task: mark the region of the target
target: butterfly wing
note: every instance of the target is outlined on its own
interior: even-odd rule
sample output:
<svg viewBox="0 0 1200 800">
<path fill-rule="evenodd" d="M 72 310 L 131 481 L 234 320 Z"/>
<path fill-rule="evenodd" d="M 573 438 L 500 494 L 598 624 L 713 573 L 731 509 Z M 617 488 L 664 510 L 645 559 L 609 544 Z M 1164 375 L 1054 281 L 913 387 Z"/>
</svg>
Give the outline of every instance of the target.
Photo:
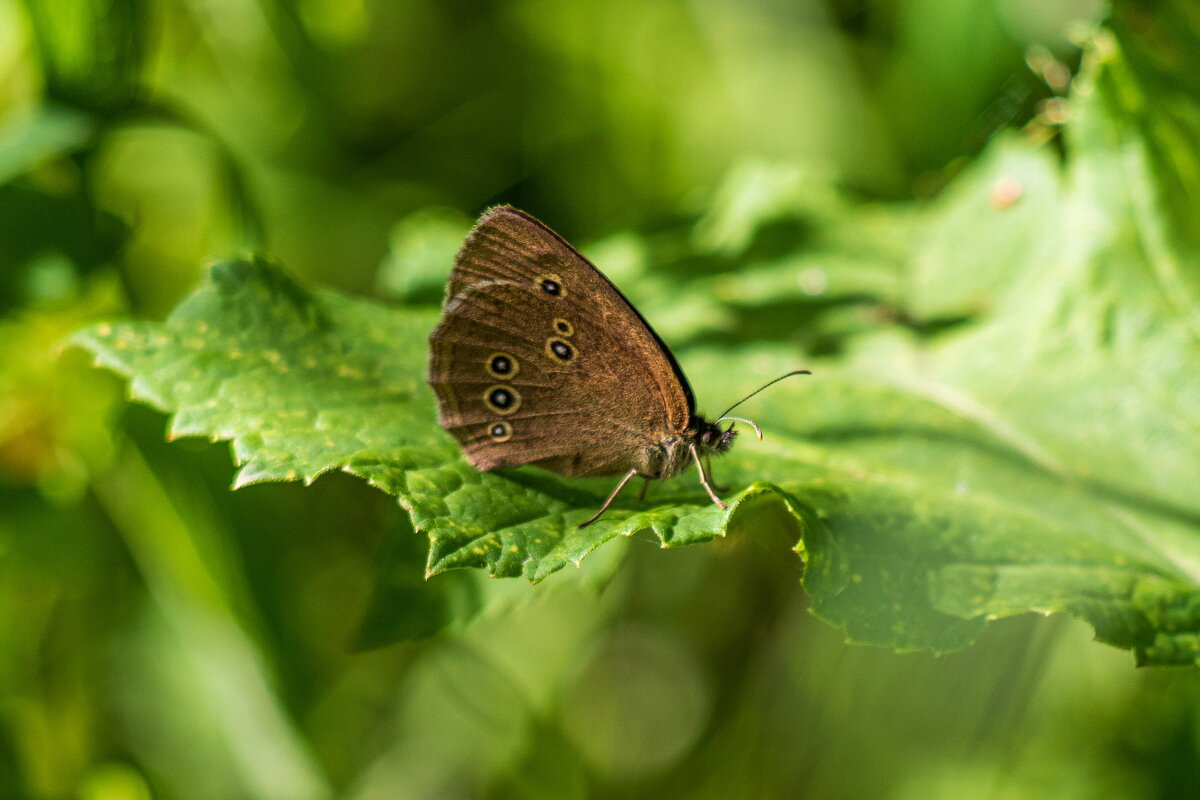
<svg viewBox="0 0 1200 800">
<path fill-rule="evenodd" d="M 431 336 L 430 382 L 438 399 L 441 424 L 460 441 L 469 460 L 480 470 L 534 463 L 562 474 L 586 476 L 617 474 L 637 465 L 637 454 L 686 429 L 694 412 L 691 390 L 669 351 L 635 309 L 603 275 L 567 243 L 535 219 L 510 207 L 499 207 L 484 214 L 457 256 L 441 321 Z"/>
</svg>

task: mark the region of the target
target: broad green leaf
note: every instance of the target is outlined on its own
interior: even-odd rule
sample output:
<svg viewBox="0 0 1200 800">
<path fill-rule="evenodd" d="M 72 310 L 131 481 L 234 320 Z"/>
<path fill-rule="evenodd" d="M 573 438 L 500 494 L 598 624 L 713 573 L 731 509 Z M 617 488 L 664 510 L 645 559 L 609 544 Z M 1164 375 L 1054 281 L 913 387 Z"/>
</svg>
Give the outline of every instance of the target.
<svg viewBox="0 0 1200 800">
<path fill-rule="evenodd" d="M 470 229 L 470 221 L 460 212 L 441 209 L 427 209 L 407 216 L 392 228 L 389 253 L 379 272 L 377 283 L 380 291 L 384 296 L 393 297 L 410 305 L 425 304 L 437 307 L 445 294 L 446 264 L 450 263 Z"/>
<path fill-rule="evenodd" d="M 1146 109 L 1111 37 L 1101 36 L 1089 55 L 1089 70 L 1077 80 L 1067 138 L 1069 165 L 1054 191 L 1034 154 L 1006 143 L 998 161 L 986 161 L 954 191 L 960 202 L 934 211 L 941 238 L 923 245 L 911 302 L 938 310 L 990 293 L 993 312 L 924 346 L 903 336 L 879 335 L 860 341 L 844 367 L 848 376 L 868 376 L 870 390 L 892 396 L 865 403 L 854 389 L 834 413 L 820 407 L 803 418 L 796 432 L 839 440 L 841 455 L 900 470 L 914 480 L 910 501 L 930 492 L 922 519 L 940 533 L 922 538 L 927 584 L 921 594 L 939 611 L 974 620 L 1026 610 L 1066 610 L 1092 622 L 1102 640 L 1133 648 L 1148 663 L 1193 663 L 1199 650 L 1195 589 L 1200 580 L 1200 428 L 1200 342 L 1196 298 L 1183 275 L 1194 276 L 1159 198 L 1162 185 L 1149 153 L 1156 148 L 1137 122 Z M 825 592 L 837 601 L 825 603 L 810 571 L 815 609 L 874 642 L 890 638 L 859 602 L 837 584 Z M 1013 209 L 986 201 L 996 176 L 1020 175 L 1034 189 L 1016 202 L 1030 204 L 1025 225 L 1012 226 Z M 978 260 L 981 274 L 954 285 L 954 271 L 971 270 Z M 981 248 L 973 261 L 962 244 L 970 234 Z M 818 393 L 836 388 L 837 376 L 813 384 Z M 888 550 L 873 538 L 869 552 L 875 558 Z M 815 567 L 819 550 L 810 537 L 808 544 Z M 913 528 L 879 536 L 911 536 Z M 864 560 L 846 557 L 846 571 Z M 941 540 L 944 556 L 929 547 Z"/>
<path fill-rule="evenodd" d="M 1001 136 L 975 165 L 936 200 L 921 222 L 913 253 L 905 307 L 914 318 L 925 320 L 971 316 L 991 310 L 1000 290 L 1023 283 L 1014 280 L 1015 272 L 1042 268 L 1059 244 L 1057 210 L 1062 200 L 1054 153 L 1047 148 L 1030 147 L 1012 135 Z"/>
<path fill-rule="evenodd" d="M 692 240 L 696 251 L 737 259 L 737 270 L 713 277 L 711 292 L 729 304 L 751 307 L 784 300 L 807 302 L 871 296 L 877 301 L 899 301 L 904 285 L 903 267 L 911 248 L 913 211 L 900 207 L 854 205 L 826 177 L 789 165 L 747 161 L 736 166 L 717 190 L 711 209 L 697 224 Z"/>
<path fill-rule="evenodd" d="M 239 485 L 265 480 L 310 480 L 330 469 L 343 469 L 396 496 L 429 541 L 428 575 L 465 566 L 538 581 L 617 536 L 649 530 L 665 547 L 782 529 L 798 543 L 815 612 L 860 641 L 941 652 L 967 645 L 990 618 L 1031 611 L 1069 613 L 1091 623 L 1101 640 L 1133 650 L 1142 663 L 1195 663 L 1200 645 L 1200 443 L 1200 387 L 1194 269 L 1162 204 L 1151 140 L 1137 122 L 1146 106 L 1112 39 L 1100 37 L 1073 94 L 1066 169 L 1030 145 L 1005 139 L 919 220 L 915 237 L 882 237 L 868 247 L 851 237 L 853 208 L 813 219 L 818 232 L 793 242 L 794 252 L 762 261 L 754 281 L 793 280 L 793 265 L 820 251 L 872 263 L 896 281 L 862 281 L 857 291 L 910 307 L 913 318 L 963 317 L 965 321 L 938 332 L 876 324 L 847 328 L 844 354 L 812 364 L 750 332 L 734 347 L 680 353 L 705 411 L 723 406 L 786 369 L 812 365 L 815 376 L 778 386 L 743 407 L 768 431 L 764 443 L 745 437 L 717 466 L 718 481 L 732 485 L 727 511 L 711 505 L 691 474 L 653 487 L 644 501 L 630 493 L 592 527 L 575 527 L 595 510 L 614 482 L 570 480 L 531 468 L 491 473 L 475 472 L 436 424 L 432 397 L 424 382 L 427 337 L 437 316 L 429 310 L 399 310 L 299 285 L 264 260 L 225 263 L 163 323 L 116 323 L 88 328 L 76 338 L 104 364 L 130 377 L 132 395 L 172 413 L 171 433 L 233 440 Z M 704 221 L 697 248 L 754 255 L 754 211 L 738 212 L 740 199 L 725 216 Z M 804 199 L 802 178 L 785 176 L 751 198 L 772 213 Z M 1010 177 L 1022 188 L 996 202 L 995 182 Z M 900 218 L 868 207 L 862 219 Z M 737 306 L 736 285 L 718 303 Z M 700 276 L 687 288 L 717 285 Z"/>
<path fill-rule="evenodd" d="M 95 123 L 89 116 L 68 107 L 47 107 L 18 117 L 8 116 L 0 126 L 0 184 L 4 184 L 50 160 L 83 148 L 93 138 Z"/>
</svg>

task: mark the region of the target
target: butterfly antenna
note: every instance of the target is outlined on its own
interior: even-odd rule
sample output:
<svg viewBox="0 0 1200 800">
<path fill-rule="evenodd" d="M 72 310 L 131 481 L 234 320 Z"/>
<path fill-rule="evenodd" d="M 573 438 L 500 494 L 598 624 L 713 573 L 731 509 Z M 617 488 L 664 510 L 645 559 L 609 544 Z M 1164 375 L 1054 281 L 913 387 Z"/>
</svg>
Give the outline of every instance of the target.
<svg viewBox="0 0 1200 800">
<path fill-rule="evenodd" d="M 751 426 L 755 431 L 758 440 L 763 441 L 763 434 L 759 425 L 753 421 L 749 419 L 738 417 L 728 416 L 724 416 L 715 420 L 715 422 L 730 420 L 743 422 Z"/>
<path fill-rule="evenodd" d="M 725 418 L 729 413 L 740 405 L 772 385 L 792 376 L 799 375 L 811 375 L 810 371 L 806 369 L 799 369 L 787 373 L 771 381 L 747 395 L 727 409 L 719 416 L 718 421 Z M 758 426 L 754 425 L 761 439 L 761 431 L 758 431 Z M 739 419 L 739 421 L 749 421 Z"/>
</svg>

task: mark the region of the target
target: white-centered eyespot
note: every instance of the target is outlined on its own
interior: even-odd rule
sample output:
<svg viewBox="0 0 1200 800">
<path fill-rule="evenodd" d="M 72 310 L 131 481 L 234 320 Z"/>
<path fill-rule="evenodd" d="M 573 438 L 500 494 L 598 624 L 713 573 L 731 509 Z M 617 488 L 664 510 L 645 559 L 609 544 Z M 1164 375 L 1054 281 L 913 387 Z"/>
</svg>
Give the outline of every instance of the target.
<svg viewBox="0 0 1200 800">
<path fill-rule="evenodd" d="M 546 294 L 556 297 L 561 297 L 566 296 L 567 292 L 562 280 L 556 275 L 552 274 L 539 275 L 535 280 L 535 283 L 540 290 Z"/>
<path fill-rule="evenodd" d="M 503 442 L 509 440 L 513 436 L 511 424 L 504 422 L 498 422 L 491 425 L 488 430 L 489 437 L 494 442 Z"/>
<path fill-rule="evenodd" d="M 500 378 L 507 378 L 516 375 L 519 371 L 520 365 L 516 358 L 506 353 L 498 352 L 489 356 L 486 364 L 487 370 L 492 376 Z"/>
<path fill-rule="evenodd" d="M 484 402 L 491 410 L 499 414 L 505 415 L 513 413 L 521 406 L 521 395 L 513 388 L 506 385 L 497 385 L 488 388 L 483 395 Z"/>
<path fill-rule="evenodd" d="M 576 352 L 574 347 L 562 338 L 556 337 L 551 337 L 547 340 L 546 351 L 549 356 L 554 359 L 565 362 L 571 362 L 576 356 Z"/>
</svg>

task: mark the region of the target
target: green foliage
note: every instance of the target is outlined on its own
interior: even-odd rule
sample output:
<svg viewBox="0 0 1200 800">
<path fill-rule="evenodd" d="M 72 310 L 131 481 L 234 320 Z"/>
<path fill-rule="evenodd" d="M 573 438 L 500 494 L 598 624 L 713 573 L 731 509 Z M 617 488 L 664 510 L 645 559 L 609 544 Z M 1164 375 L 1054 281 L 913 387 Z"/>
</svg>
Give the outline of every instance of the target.
<svg viewBox="0 0 1200 800">
<path fill-rule="evenodd" d="M 430 542 L 427 575 L 467 566 L 538 581 L 619 535 L 650 531 L 665 547 L 786 529 L 808 564 L 804 581 L 817 614 L 845 628 L 851 639 L 909 649 L 951 650 L 973 641 L 986 620 L 1028 611 L 1067 612 L 1092 623 L 1100 640 L 1134 651 L 1140 663 L 1194 663 L 1200 653 L 1200 551 L 1197 547 L 1200 387 L 1190 366 L 1200 358 L 1198 305 L 1160 202 L 1152 148 L 1137 122 L 1138 92 L 1111 37 L 1101 36 L 1092 47 L 1090 67 L 1075 83 L 1065 171 L 1043 150 L 1006 137 L 918 219 L 907 253 L 888 259 L 887 223 L 857 242 L 846 231 L 869 212 L 849 204 L 798 202 L 811 183 L 799 176 L 767 181 L 761 168 L 738 174 L 698 237 L 712 251 L 749 254 L 752 235 L 780 217 L 800 220 L 817 231 L 814 242 L 749 270 L 756 284 L 799 287 L 824 300 L 865 296 L 896 305 L 915 324 L 970 319 L 934 333 L 877 324 L 834 335 L 842 354 L 819 362 L 815 379 L 775 389 L 754 411 L 770 438 L 763 445 L 744 440 L 719 470 L 737 488 L 726 511 L 713 506 L 693 480 L 675 480 L 641 501 L 626 498 L 586 530 L 575 527 L 596 509 L 612 481 L 570 481 L 531 469 L 479 474 L 436 427 L 430 394 L 424 385 L 425 338 L 436 317 L 426 309 L 400 310 L 301 286 L 262 260 L 225 263 L 163 323 L 100 324 L 77 337 L 101 362 L 132 378 L 133 395 L 173 414 L 170 433 L 232 440 L 240 469 L 236 483 L 304 479 L 341 468 L 396 496 Z M 703 399 L 718 385 L 747 387 L 794 364 L 779 352 L 743 344 L 733 349 L 697 351 L 686 360 Z M 452 240 L 432 217 L 405 225 L 397 239 L 415 277 L 399 279 L 404 296 L 422 299 L 429 267 L 422 241 Z M 863 263 L 848 284 L 823 285 L 817 264 L 832 256 L 835 264 Z M 738 278 L 710 280 L 727 280 L 724 296 L 737 298 Z M 777 288 L 749 296 L 789 298 Z M 897 262 L 913 264 L 898 283 Z M 811 320 L 818 331 L 833 314 Z"/>
<path fill-rule="evenodd" d="M 1153 798 L 1186 795 L 1200 766 L 1200 694 L 1194 670 L 1132 669 L 1127 651 L 1146 664 L 1195 663 L 1197 562 L 1195 345 L 1200 164 L 1200 14 L 1186 0 L 1046 3 L 940 0 L 811 3 L 657 2 L 475 4 L 381 0 L 0 0 L 0 797 L 43 799 L 480 797 Z M 480 476 L 437 426 L 424 378 L 426 346 L 452 256 L 478 210 L 500 201 L 531 210 L 576 243 L 632 298 L 679 355 L 708 414 L 789 368 L 814 368 L 739 408 L 766 427 L 713 465 L 736 510 L 722 515 L 688 475 L 627 494 L 602 528 L 575 530 L 613 486 L 526 469 Z M 68 337 L 81 342 L 130 381 L 96 369 Z"/>
</svg>

